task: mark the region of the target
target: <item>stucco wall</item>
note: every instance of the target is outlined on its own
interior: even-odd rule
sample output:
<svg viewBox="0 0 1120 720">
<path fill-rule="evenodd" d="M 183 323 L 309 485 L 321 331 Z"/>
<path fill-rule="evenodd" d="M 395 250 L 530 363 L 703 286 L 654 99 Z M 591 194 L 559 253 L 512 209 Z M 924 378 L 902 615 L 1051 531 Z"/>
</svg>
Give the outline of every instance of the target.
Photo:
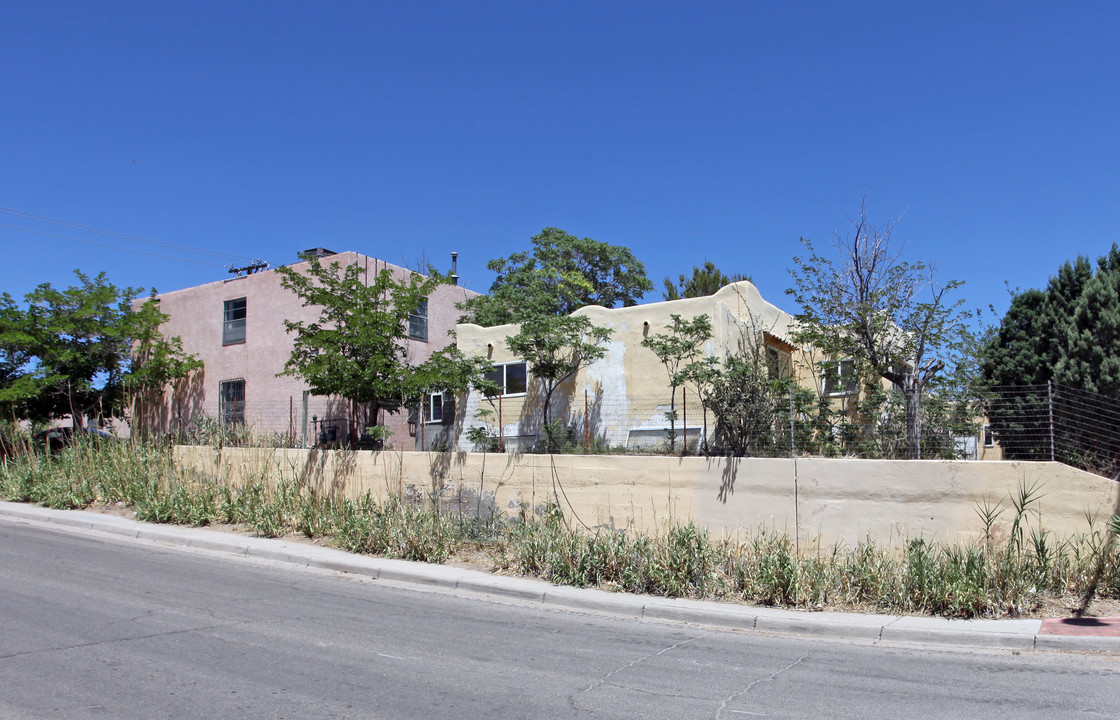
<svg viewBox="0 0 1120 720">
<path fill-rule="evenodd" d="M 573 519 L 590 527 L 655 532 L 671 521 L 693 519 L 714 533 L 734 535 L 766 528 L 829 544 L 840 542 L 853 545 L 866 537 L 894 547 L 916 536 L 953 543 L 977 536 L 983 529 L 976 511 L 985 501 L 1006 503 L 1022 482 L 1037 483 L 1042 496 L 1038 506 L 1044 527 L 1059 537 L 1088 530 L 1087 514 L 1101 521 L 1112 514 L 1120 484 L 1057 463 L 846 460 L 494 454 L 459 453 L 336 452 L 226 448 L 219 454 L 212 448 L 178 446 L 175 453 L 183 464 L 232 483 L 262 477 L 262 467 L 272 470 L 268 475 L 308 483 L 318 490 L 356 498 L 367 491 L 382 499 L 396 496 L 440 501 L 469 513 L 493 508 L 512 513 L 558 500 Z M 1005 511 L 996 530 L 1005 533 L 1012 513 Z"/>
<path fill-rule="evenodd" d="M 158 295 L 161 311 L 171 317 L 161 328 L 165 335 L 181 337 L 184 351 L 198 355 L 204 364 L 204 370 L 178 391 L 166 391 L 164 405 L 144 418 L 156 432 L 175 432 L 203 414 L 219 415 L 219 384 L 225 380 L 245 380 L 245 422 L 257 431 L 288 433 L 290 422 L 298 443 L 302 420 L 302 395 L 307 386 L 299 377 L 278 376 L 290 355 L 294 338 L 284 330 L 284 320 L 312 322 L 318 319 L 320 307 L 302 305 L 298 297 L 281 286 L 279 275 L 274 269 L 238 278 L 232 278 Z M 454 341 L 448 332 L 453 330 L 460 314 L 454 305 L 478 294 L 457 286 L 441 285 L 431 294 L 428 307 L 428 341 L 407 340 L 405 344 L 410 362 L 419 363 Z M 246 297 L 245 342 L 223 346 L 223 302 Z M 367 269 L 370 278 L 387 268 L 398 278 L 407 278 L 408 270 L 358 253 L 345 252 L 323 258 L 322 263 L 356 264 Z M 347 403 L 336 398 L 310 397 L 307 415 L 340 420 L 344 427 L 351 413 Z M 395 447 L 412 449 L 416 440 L 408 435 L 407 412 L 385 417 Z M 299 262 L 291 267 L 304 272 L 309 263 Z"/>
<path fill-rule="evenodd" d="M 792 316 L 762 298 L 753 284 L 745 281 L 728 285 L 710 296 L 610 309 L 597 306 L 582 307 L 572 315 L 588 317 L 592 324 L 612 331 L 605 358 L 585 368 L 559 388 L 553 399 L 551 418 L 567 419 L 569 413 L 582 431 L 585 391 L 591 408 L 590 434 L 610 447 L 627 446 L 631 430 L 668 428 L 665 411 L 669 409 L 670 389 L 666 368 L 652 351 L 640 345 L 645 337 L 668 332 L 674 313 L 686 320 L 707 314 L 712 324 L 712 337 L 703 350 L 706 355 L 721 358 L 738 349 L 740 342 L 764 331 L 787 338 Z M 543 388 L 532 380 L 531 367 L 529 393 L 501 399 L 501 435 L 507 438 L 532 438 L 540 431 Z M 518 361 L 505 344 L 506 338 L 519 332 L 517 324 L 484 328 L 470 323 L 457 326 L 457 345 L 466 355 L 484 357 L 496 364 Z M 488 401 L 475 391 L 470 393 L 462 410 L 464 428 L 488 426 L 497 434 L 497 401 Z M 490 409 L 494 414 L 488 421 L 477 418 L 479 409 Z M 460 434 L 459 449 L 473 449 L 465 434 Z M 701 422 L 695 416 L 687 419 L 694 433 Z"/>
</svg>

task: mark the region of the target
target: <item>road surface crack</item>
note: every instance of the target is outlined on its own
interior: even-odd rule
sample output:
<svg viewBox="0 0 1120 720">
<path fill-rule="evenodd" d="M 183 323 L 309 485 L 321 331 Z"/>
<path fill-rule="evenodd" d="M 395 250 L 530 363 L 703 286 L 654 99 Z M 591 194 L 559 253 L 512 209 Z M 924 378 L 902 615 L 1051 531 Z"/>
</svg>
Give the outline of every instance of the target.
<svg viewBox="0 0 1120 720">
<path fill-rule="evenodd" d="M 666 647 L 655 653 L 644 655 L 630 662 L 607 673 L 589 684 L 587 688 L 577 693 L 570 695 L 568 699 L 571 706 L 576 710 L 589 711 L 578 706 L 576 699 L 598 687 L 609 684 L 610 678 L 649 659 L 658 657 L 677 648 L 704 638 L 710 634 L 706 633 L 700 636 L 687 639 Z"/>
<path fill-rule="evenodd" d="M 750 691 L 753 687 L 762 682 L 768 682 L 773 680 L 802 662 L 811 656 L 813 652 L 809 652 L 786 665 L 767 676 L 755 679 L 746 686 L 728 696 L 720 705 L 716 712 L 715 716 L 717 720 L 723 717 L 728 705 L 734 700 Z M 749 713 L 760 715 L 763 713 Z"/>
<path fill-rule="evenodd" d="M 171 636 L 188 633 L 229 627 L 229 623 L 189 628 L 178 630 L 154 633 L 143 635 L 114 638 L 85 643 L 80 643 L 72 645 L 47 648 L 40 648 L 18 652 L 0 656 L 0 660 L 4 660 L 45 653 L 61 652 L 105 645 Z"/>
</svg>

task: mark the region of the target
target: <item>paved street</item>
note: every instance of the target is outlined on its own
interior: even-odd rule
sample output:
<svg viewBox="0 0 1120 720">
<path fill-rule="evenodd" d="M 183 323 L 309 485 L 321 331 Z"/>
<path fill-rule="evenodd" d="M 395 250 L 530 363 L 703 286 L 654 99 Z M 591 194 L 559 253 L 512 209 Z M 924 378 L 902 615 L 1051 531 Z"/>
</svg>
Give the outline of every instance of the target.
<svg viewBox="0 0 1120 720">
<path fill-rule="evenodd" d="M 1120 659 L 1065 653 L 915 649 L 763 635 L 612 617 L 447 595 L 266 562 L 66 533 L 0 521 L 0 718 L 325 717 L 399 718 L 556 717 L 727 718 L 744 717 L 898 717 L 919 713 L 927 717 L 1120 717 Z"/>
</svg>

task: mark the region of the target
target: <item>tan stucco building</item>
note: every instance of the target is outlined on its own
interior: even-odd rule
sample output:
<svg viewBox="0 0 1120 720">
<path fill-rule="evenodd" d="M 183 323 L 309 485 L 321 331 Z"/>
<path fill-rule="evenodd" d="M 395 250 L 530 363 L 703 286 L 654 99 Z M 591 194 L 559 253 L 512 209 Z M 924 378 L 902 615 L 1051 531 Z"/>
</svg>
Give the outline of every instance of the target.
<svg viewBox="0 0 1120 720">
<path fill-rule="evenodd" d="M 668 333 L 674 314 L 686 321 L 707 314 L 713 334 L 703 347 L 703 355 L 721 360 L 750 348 L 776 377 L 790 377 L 797 385 L 814 391 L 840 413 L 856 419 L 862 388 L 850 359 L 827 358 L 812 347 L 796 347 L 791 340 L 795 316 L 764 299 L 750 280 L 729 284 L 712 295 L 612 309 L 595 306 L 583 307 L 572 314 L 587 317 L 593 325 L 613 331 L 604 358 L 586 367 L 558 387 L 551 400 L 550 416 L 574 431 L 576 444 L 586 442 L 631 450 L 663 450 L 670 430 L 675 430 L 675 446 L 697 451 L 704 439 L 716 441 L 714 418 L 705 415 L 695 391 L 678 389 L 675 400 L 676 419 L 671 429 L 667 414 L 673 407 L 667 370 L 654 352 L 641 344 L 648 336 Z M 542 431 L 544 386 L 533 378 L 532 368 L 510 352 L 505 340 L 520 330 L 516 324 L 487 327 L 461 323 L 456 329 L 458 347 L 467 355 L 486 357 L 497 367 L 493 378 L 505 391 L 498 397 L 486 397 L 477 391 L 470 392 L 459 410 L 462 426 L 457 445 L 463 451 L 478 447 L 469 434 L 472 428 L 483 428 L 507 450 L 530 451 Z M 979 431 L 976 436 L 954 437 L 958 454 L 965 459 L 1000 459 L 1000 453 L 989 432 Z"/>
<path fill-rule="evenodd" d="M 742 343 L 764 342 L 774 364 L 805 384 L 814 382 L 801 355 L 787 340 L 794 316 L 763 299 L 752 282 L 742 281 L 725 286 L 713 295 L 611 309 L 589 305 L 572 314 L 587 317 L 593 325 L 612 330 L 605 358 L 584 368 L 558 388 L 552 400 L 552 418 L 569 419 L 582 431 L 589 430 L 592 438 L 611 447 L 643 448 L 663 445 L 669 426 L 665 413 L 671 408 L 667 371 L 652 350 L 642 346 L 643 338 L 668 331 L 674 314 L 686 320 L 707 314 L 712 326 L 712 338 L 704 345 L 704 355 L 721 359 L 740 348 Z M 543 389 L 533 378 L 532 368 L 511 353 L 504 340 L 519 331 L 516 324 L 487 327 L 462 323 L 456 329 L 458 347 L 467 355 L 487 357 L 497 368 L 496 379 L 505 390 L 501 398 L 487 398 L 472 390 L 462 408 L 463 428 L 458 445 L 461 450 L 474 449 L 465 432 L 474 427 L 484 427 L 501 438 L 505 447 L 515 450 L 529 449 L 541 430 Z M 679 439 L 695 449 L 705 429 L 693 394 L 694 416 L 687 416 L 687 399 L 678 391 L 676 432 Z"/>
<path fill-rule="evenodd" d="M 204 416 L 249 427 L 256 434 L 272 433 L 286 436 L 296 444 L 315 444 L 320 440 L 347 442 L 357 423 L 347 402 L 339 398 L 306 396 L 307 384 L 297 377 L 280 376 L 294 344 L 282 323 L 286 320 L 312 322 L 318 319 L 319 307 L 304 307 L 297 296 L 281 286 L 281 276 L 274 269 L 157 295 L 161 311 L 170 317 L 161 329 L 166 336 L 180 336 L 185 352 L 197 355 L 203 362 L 203 370 L 176 388 L 166 388 L 161 406 L 146 408 L 139 420 L 154 433 L 181 433 Z M 450 334 L 460 314 L 455 305 L 478 294 L 455 285 L 440 285 L 410 319 L 409 338 L 404 342 L 410 363 L 418 364 L 454 341 Z M 421 437 L 426 447 L 451 440 L 454 427 L 430 398 L 423 412 L 383 414 L 381 420 L 392 434 L 387 444 L 400 449 L 420 449 Z M 310 251 L 324 264 L 359 265 L 371 279 L 386 268 L 399 278 L 406 278 L 412 271 L 357 252 L 335 253 L 320 248 Z M 291 265 L 298 271 L 307 267 L 306 260 Z M 426 421 L 421 431 L 417 427 L 420 414 Z"/>
</svg>

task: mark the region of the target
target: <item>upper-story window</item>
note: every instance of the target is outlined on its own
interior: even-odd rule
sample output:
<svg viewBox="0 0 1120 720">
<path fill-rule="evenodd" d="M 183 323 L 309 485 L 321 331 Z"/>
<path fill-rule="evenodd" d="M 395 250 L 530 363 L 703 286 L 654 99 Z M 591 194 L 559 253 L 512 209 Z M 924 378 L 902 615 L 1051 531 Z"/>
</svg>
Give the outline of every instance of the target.
<svg viewBox="0 0 1120 720">
<path fill-rule="evenodd" d="M 246 338 L 246 297 L 224 301 L 223 320 L 223 345 L 244 343 Z"/>
<path fill-rule="evenodd" d="M 424 341 L 428 341 L 428 299 L 423 299 L 409 315 L 409 338 Z"/>
<path fill-rule="evenodd" d="M 844 396 L 858 394 L 858 384 L 853 360 L 849 359 L 839 360 L 822 363 L 822 395 L 827 396 Z"/>
<path fill-rule="evenodd" d="M 527 390 L 527 367 L 525 361 L 496 365 L 493 370 L 485 374 L 485 379 L 496 384 L 500 388 L 496 394 L 506 396 L 524 394 Z"/>
</svg>

